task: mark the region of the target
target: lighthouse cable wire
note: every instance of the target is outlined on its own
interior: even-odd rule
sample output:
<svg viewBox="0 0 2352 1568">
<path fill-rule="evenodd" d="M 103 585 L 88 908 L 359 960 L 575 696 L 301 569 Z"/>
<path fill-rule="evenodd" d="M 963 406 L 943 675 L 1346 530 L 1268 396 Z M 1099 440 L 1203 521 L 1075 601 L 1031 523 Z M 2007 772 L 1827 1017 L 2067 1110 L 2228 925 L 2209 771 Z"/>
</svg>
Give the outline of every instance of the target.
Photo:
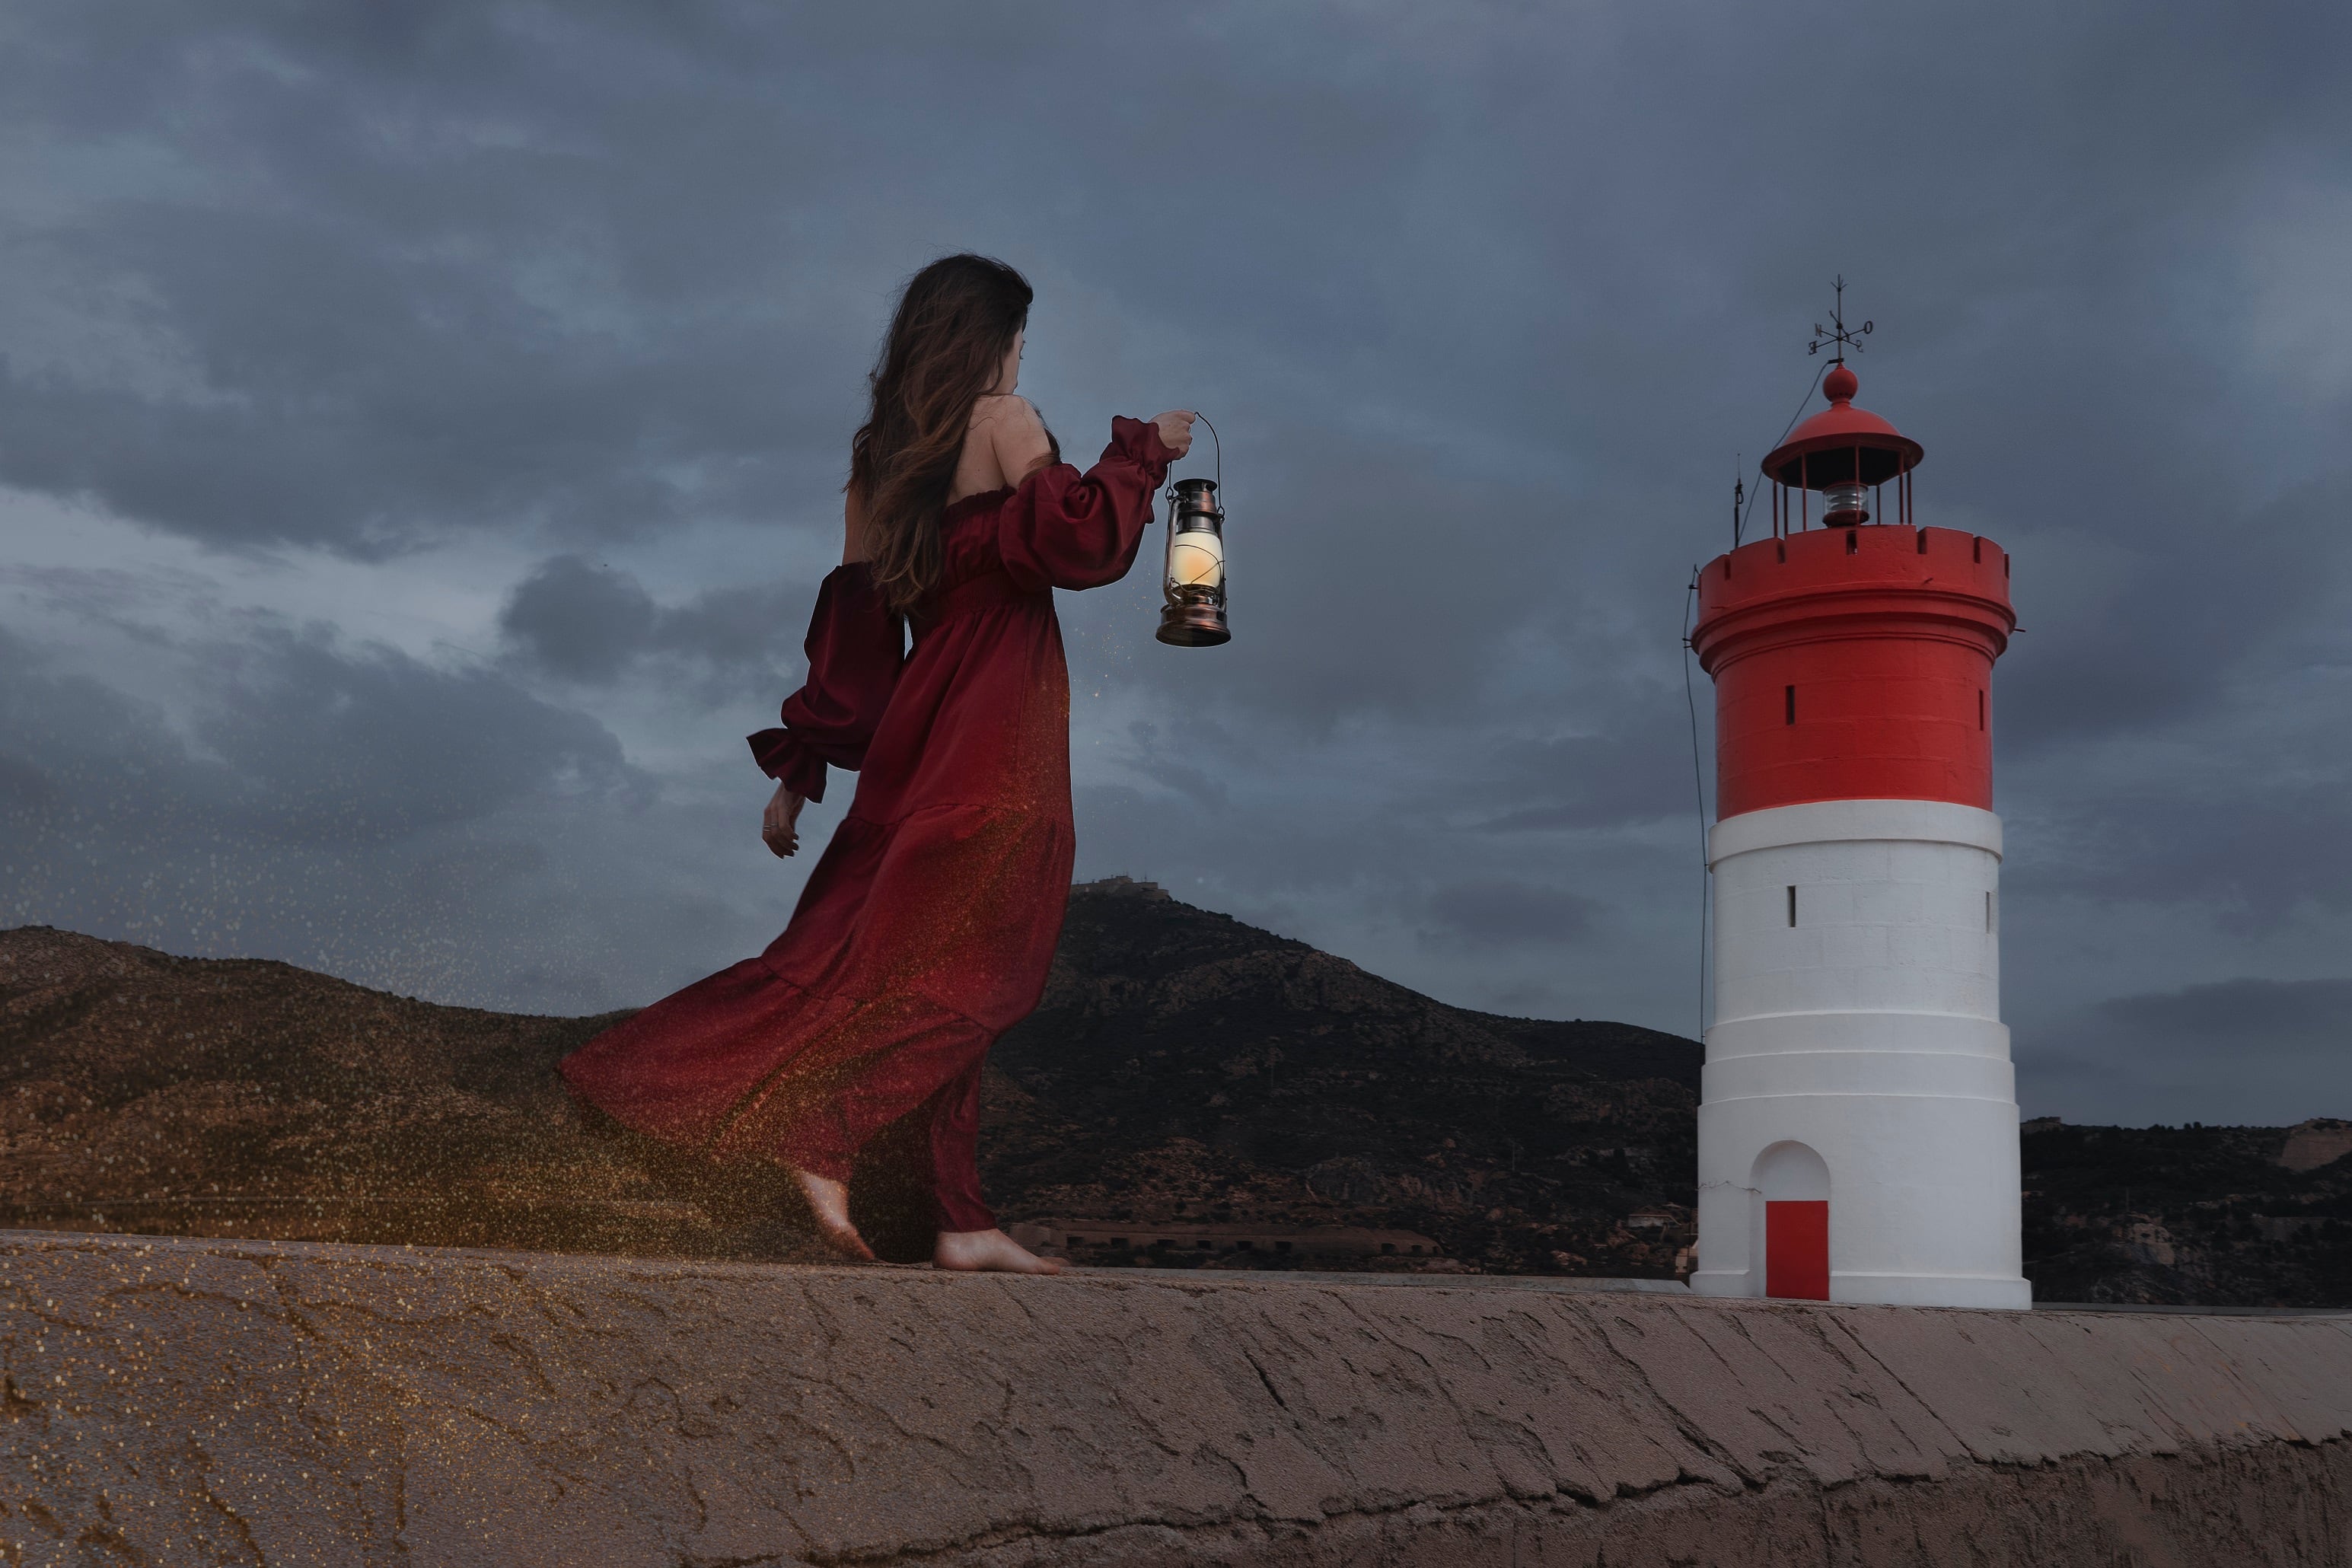
<svg viewBox="0 0 2352 1568">
<path fill-rule="evenodd" d="M 1814 372 L 1798 405 L 1771 449 L 1777 449 L 1802 416 L 1829 365 L 1830 362 L 1824 363 Z M 1736 550 L 1740 544 L 1747 515 L 1752 509 L 1756 497 L 1765 488 L 1759 484 L 1757 490 L 1747 495 L 1745 508 L 1736 520 L 1733 544 Z"/>
<path fill-rule="evenodd" d="M 1687 587 L 1683 637 L 1683 669 L 1694 763 L 1694 782 L 1701 856 L 1701 919 L 1699 928 L 1697 984 L 1698 1011 L 1698 1039 L 1704 1042 L 1707 1016 L 1706 995 L 1708 942 L 1711 910 L 1711 870 L 1707 862 L 1707 810 L 1703 776 L 1703 767 L 1696 714 L 1695 687 L 1691 672 L 1691 634 L 1700 568 L 1695 563 Z"/>
</svg>

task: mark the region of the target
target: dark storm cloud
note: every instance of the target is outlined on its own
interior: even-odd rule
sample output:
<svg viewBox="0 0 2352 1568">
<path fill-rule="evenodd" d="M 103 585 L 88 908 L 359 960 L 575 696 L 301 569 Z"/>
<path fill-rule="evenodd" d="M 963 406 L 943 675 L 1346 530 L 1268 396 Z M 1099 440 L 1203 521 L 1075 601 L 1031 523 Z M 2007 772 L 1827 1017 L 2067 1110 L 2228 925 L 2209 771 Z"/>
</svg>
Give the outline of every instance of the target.
<svg viewBox="0 0 2352 1568">
<path fill-rule="evenodd" d="M 2096 1014 L 2109 1026 L 2126 1030 L 2160 1052 L 2219 1036 L 2244 1035 L 2314 1050 L 2339 1050 L 2352 1035 L 2352 980 L 2284 982 L 2242 979 L 2192 986 L 2170 993 L 2115 998 L 2099 1005 Z"/>
<path fill-rule="evenodd" d="M 2138 779 L 2102 793 L 2094 805 L 2062 811 L 2028 835 L 2027 848 L 2047 850 L 2042 864 L 2019 854 L 2024 868 L 2005 879 L 2012 886 L 2038 892 L 2079 894 L 2204 909 L 2231 931 L 2270 931 L 2305 905 L 2337 912 L 2352 910 L 2352 797 L 2336 779 L 2263 775 L 2278 752 L 2260 745 L 2223 752 L 2218 760 L 2250 776 L 2242 787 L 2210 775 L 2167 789 L 2163 780 Z"/>
<path fill-rule="evenodd" d="M 183 831 L 327 855 L 340 822 L 388 846 L 402 950 L 505 923 L 467 997 L 598 1005 L 719 963 L 789 905 L 799 868 L 711 859 L 742 830 L 740 741 L 797 674 L 811 563 L 677 547 L 749 521 L 824 547 L 889 289 L 929 255 L 967 246 L 1007 256 L 1039 285 L 1025 376 L 1071 455 L 1090 459 L 1108 413 L 1198 405 L 1223 429 L 1236 641 L 1212 655 L 1159 648 L 1150 574 L 1066 602 L 1076 707 L 1081 870 L 1152 875 L 1471 1003 L 1551 984 L 1557 1010 L 1683 1026 L 1696 834 L 1678 639 L 1689 570 L 1725 545 L 1734 460 L 1749 476 L 1818 363 L 1799 348 L 1840 269 L 1874 322 L 1861 399 L 1923 441 L 1922 520 L 1985 531 L 2016 552 L 2021 634 L 1995 689 L 2013 921 L 2008 981 L 2021 1050 L 2126 1051 L 2097 997 L 2245 971 L 2216 936 L 2288 941 L 2323 979 L 2347 942 L 2352 475 L 2352 329 L 2333 261 L 2352 240 L 2352 16 L 2340 7 L 1950 6 L 1905 10 L 1206 5 L 1143 19 L 1104 7 L 433 5 L 347 8 L 95 7 L 54 2 L 0 17 L 0 482 L 220 549 L 387 562 L 485 539 L 538 566 L 487 591 L 497 616 L 474 659 L 397 657 L 270 620 L 193 640 L 146 623 L 137 598 L 83 606 L 117 638 L 148 638 L 196 697 L 152 749 L 106 739 L 158 716 L 35 646 L 0 796 L 78 800 L 121 844 L 149 842 L 137 777 Z M 624 754 L 625 700 L 709 714 L 707 763 L 659 736 L 675 805 Z M 278 885 L 284 931 L 352 924 L 319 888 L 226 850 L 220 879 Z M 2075 946 L 2115 921 L 2149 947 L 2088 981 Z"/>
<path fill-rule="evenodd" d="M 0 382 L 0 475 L 15 485 L 95 500 L 125 515 L 224 543 L 306 542 L 375 555 L 468 525 L 529 523 L 587 538 L 637 532 L 673 521 L 687 510 L 751 512 L 771 504 L 793 454 L 777 452 L 772 416 L 792 416 L 795 390 L 782 373 L 801 346 L 747 322 L 724 330 L 682 323 L 662 342 L 632 352 L 514 296 L 514 281 L 427 256 L 402 265 L 371 252 L 398 243 L 391 235 L 321 235 L 272 216 L 178 213 L 130 215 L 41 246 L 41 270 L 100 272 L 93 285 L 151 299 L 201 386 L 184 395 L 128 384 L 83 385 L 12 357 Z"/>
<path fill-rule="evenodd" d="M 1439 948 L 1485 945 L 1557 944 L 1570 942 L 1585 932 L 1598 910 L 1592 901 L 1569 891 L 1513 881 L 1458 883 L 1432 890 L 1426 903 L 1427 924 L 1419 934 L 1425 944 Z"/>
<path fill-rule="evenodd" d="M 10 795 L 31 815 L 18 822 L 19 833 L 79 833 L 158 845 L 196 830 L 266 843 L 382 843 L 490 815 L 533 795 L 588 795 L 625 805 L 645 800 L 652 782 L 626 763 L 614 737 L 591 719 L 542 704 L 493 673 L 436 671 L 390 649 L 339 650 L 322 629 L 264 626 L 240 643 L 194 649 L 205 679 L 179 711 L 135 700 L 100 679 L 60 669 L 21 639 L 0 632 L 0 754 L 6 758 Z"/>
<path fill-rule="evenodd" d="M 1509 743 L 1495 748 L 1489 772 L 1466 777 L 1459 796 L 1468 802 L 1494 801 L 1496 810 L 1475 824 L 1481 832 L 1498 834 L 1596 828 L 1690 816 L 1698 810 L 1690 735 L 1663 700 L 1637 730 Z"/>
<path fill-rule="evenodd" d="M 338 650 L 320 631 L 270 626 L 239 644 L 199 646 L 186 667 L 205 676 L 170 706 L 136 698 L 0 633 L 0 923 L 53 923 L 205 954 L 278 956 L 412 994 L 497 995 L 509 1005 L 568 1008 L 618 1004 L 646 982 L 622 980 L 650 955 L 611 948 L 579 920 L 578 847 L 625 843 L 656 802 L 652 781 L 624 760 L 612 735 L 590 719 L 539 702 L 492 673 L 436 671 L 388 649 Z M 643 889 L 661 921 L 690 932 L 740 929 L 741 910 L 711 909 L 709 898 L 650 884 Z M 510 961 L 544 974 L 567 964 L 574 983 L 546 990 L 507 974 Z"/>
<path fill-rule="evenodd" d="M 2000 693 L 2001 737 L 2007 754 L 2021 758 L 2110 734 L 2173 728 L 2230 708 L 2244 677 L 2282 675 L 2309 661 L 2311 631 L 2342 604 L 2346 588 L 2345 519 L 2352 514 L 2352 478 L 2336 473 L 2243 510 L 2166 507 L 2147 517 L 2110 519 L 2109 537 L 2120 548 L 2081 579 L 2021 588 L 2018 676 Z M 2241 782 L 2260 786 L 2263 775 L 2256 770 Z"/>
<path fill-rule="evenodd" d="M 2284 982 L 2242 978 L 2166 992 L 2115 997 L 2088 1009 L 2020 1064 L 2028 1109 L 2069 1115 L 2263 1125 L 2290 1124 L 2311 1117 L 2352 1115 L 2352 979 Z"/>
<path fill-rule="evenodd" d="M 702 673 L 721 686 L 763 677 L 775 685 L 793 664 L 814 590 L 808 584 L 787 581 L 709 590 L 677 606 L 661 606 L 633 575 L 568 554 L 550 558 L 513 590 L 498 616 L 500 632 L 543 670 L 567 679 L 593 684 L 610 683 L 641 657 L 664 655 L 705 667 Z"/>
<path fill-rule="evenodd" d="M 697 124 L 584 122 L 562 77 L 581 70 L 613 96 L 658 64 L 583 13 L 568 29 L 551 14 L 422 6 L 391 26 L 246 26 L 163 11 L 144 13 L 130 38 L 102 17 L 19 14 L 6 70 L 16 124 L 64 122 L 188 172 L 163 191 L 57 184 L 40 194 L 66 216 L 12 226 L 13 258 L 92 316 L 150 337 L 155 366 L 37 365 L 14 356 L 0 384 L 0 476 L 23 486 L 95 498 L 124 514 L 224 542 L 308 542 L 372 554 L 478 524 L 530 522 L 579 538 L 639 532 L 697 512 L 772 507 L 804 441 L 831 437 L 840 396 L 792 372 L 843 330 L 827 311 L 788 321 L 780 203 L 681 220 L 676 175 L 709 159 Z M 659 128 L 634 171 L 615 165 L 613 144 Z M 547 26 L 570 35 L 562 71 L 533 46 Z"/>
<path fill-rule="evenodd" d="M 633 576 L 593 564 L 574 555 L 551 557 L 514 590 L 499 615 L 500 629 L 551 673 L 581 681 L 609 681 L 649 645 L 658 616 L 652 597 Z"/>
<path fill-rule="evenodd" d="M 435 671 L 389 649 L 346 655 L 320 632 L 270 628 L 217 659 L 224 676 L 208 706 L 193 717 L 193 738 L 207 752 L 223 759 L 236 779 L 239 812 L 261 832 L 292 838 L 397 837 L 423 827 L 478 818 L 541 789 L 640 798 L 651 782 L 628 767 L 614 737 L 592 719 L 541 703 L 489 671 Z"/>
</svg>

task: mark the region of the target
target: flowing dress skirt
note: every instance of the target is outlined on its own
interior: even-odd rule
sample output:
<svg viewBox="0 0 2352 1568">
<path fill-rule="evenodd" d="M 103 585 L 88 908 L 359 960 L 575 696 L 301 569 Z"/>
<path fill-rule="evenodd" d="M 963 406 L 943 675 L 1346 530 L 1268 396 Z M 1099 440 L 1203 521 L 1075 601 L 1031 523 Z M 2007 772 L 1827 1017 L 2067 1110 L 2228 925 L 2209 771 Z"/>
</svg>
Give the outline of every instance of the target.
<svg viewBox="0 0 2352 1568">
<path fill-rule="evenodd" d="M 1059 936 L 1073 862 L 1066 667 L 1051 592 L 1113 583 L 1130 568 L 1171 455 L 1150 425 L 1119 418 L 1103 458 L 1087 473 L 1055 463 L 1012 488 L 961 500 L 942 516 L 947 566 L 941 588 L 907 626 L 884 605 L 861 563 L 840 566 L 823 584 L 807 639 L 808 682 L 783 703 L 782 725 L 749 738 L 761 770 L 813 800 L 822 799 L 828 764 L 859 771 L 856 796 L 813 871 L 785 931 L 764 951 L 664 998 L 585 1044 L 560 1066 L 572 1089 L 628 1127 L 717 1159 L 758 1157 L 845 1182 L 857 1150 L 886 1126 L 919 1113 L 929 1140 L 939 1229 L 992 1229 L 977 1172 L 980 1074 L 988 1045 L 1037 1005 Z"/>
</svg>

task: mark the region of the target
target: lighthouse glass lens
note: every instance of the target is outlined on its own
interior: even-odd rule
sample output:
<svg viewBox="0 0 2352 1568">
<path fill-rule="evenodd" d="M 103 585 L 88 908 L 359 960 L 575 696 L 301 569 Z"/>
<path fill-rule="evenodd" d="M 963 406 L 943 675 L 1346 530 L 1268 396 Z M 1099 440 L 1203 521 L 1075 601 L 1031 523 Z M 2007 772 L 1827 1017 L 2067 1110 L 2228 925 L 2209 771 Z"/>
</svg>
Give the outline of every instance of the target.
<svg viewBox="0 0 2352 1568">
<path fill-rule="evenodd" d="M 1831 485 L 1824 488 L 1824 524 L 1832 527 L 1854 526 L 1867 521 L 1869 518 L 1866 502 L 1866 487 L 1857 483 Z"/>
</svg>

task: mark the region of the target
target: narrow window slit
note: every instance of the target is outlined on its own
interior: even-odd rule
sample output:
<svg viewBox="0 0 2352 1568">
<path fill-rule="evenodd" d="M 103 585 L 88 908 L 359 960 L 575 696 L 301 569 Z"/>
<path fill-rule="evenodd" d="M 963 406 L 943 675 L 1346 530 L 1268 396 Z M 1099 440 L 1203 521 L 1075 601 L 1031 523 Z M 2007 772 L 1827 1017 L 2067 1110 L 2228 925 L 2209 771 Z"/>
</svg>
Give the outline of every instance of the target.
<svg viewBox="0 0 2352 1568">
<path fill-rule="evenodd" d="M 1792 726 L 1796 721 L 1796 689 L 1793 684 L 1784 687 L 1785 723 Z"/>
<path fill-rule="evenodd" d="M 1922 529 L 1917 531 L 1916 542 L 1916 552 L 1922 554 L 1927 553 L 1928 549 L 1927 530 Z"/>
<path fill-rule="evenodd" d="M 1797 887 L 1790 884 L 1786 889 L 1787 912 L 1787 924 L 1793 929 L 1797 923 Z"/>
<path fill-rule="evenodd" d="M 1973 558 L 1975 562 L 1981 563 L 1982 555 L 1983 539 L 1979 536 L 1973 540 Z"/>
<path fill-rule="evenodd" d="M 1854 528 L 1848 528 L 1846 538 L 1846 552 L 1852 554 L 1858 553 L 1859 531 Z"/>
<path fill-rule="evenodd" d="M 1986 692 L 1981 689 L 1978 691 L 1978 710 L 1979 725 L 1980 731 L 1987 728 Z"/>
<path fill-rule="evenodd" d="M 1989 889 L 1985 894 L 1985 929 L 1989 934 L 1996 930 L 1996 912 L 1995 893 Z"/>
</svg>

